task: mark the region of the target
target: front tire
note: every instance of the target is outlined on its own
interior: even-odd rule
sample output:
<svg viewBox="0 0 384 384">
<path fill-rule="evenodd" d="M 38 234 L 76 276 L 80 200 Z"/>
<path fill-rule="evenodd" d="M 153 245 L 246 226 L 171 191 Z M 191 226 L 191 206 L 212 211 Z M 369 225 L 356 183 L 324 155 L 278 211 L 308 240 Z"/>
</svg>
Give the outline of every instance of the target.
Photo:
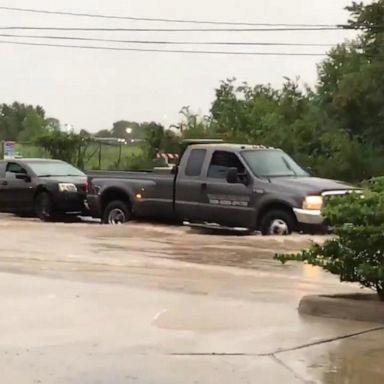
<svg viewBox="0 0 384 384">
<path fill-rule="evenodd" d="M 296 221 L 292 213 L 287 210 L 280 209 L 277 209 L 266 212 L 261 219 L 260 226 L 261 233 L 265 236 L 283 236 L 290 235 L 296 228 Z"/>
<path fill-rule="evenodd" d="M 36 217 L 40 219 L 42 221 L 50 221 L 54 219 L 54 206 L 51 195 L 47 192 L 41 192 L 35 197 L 34 208 Z"/>
<path fill-rule="evenodd" d="M 102 223 L 105 224 L 116 225 L 123 224 L 131 220 L 131 213 L 129 207 L 124 202 L 120 201 L 113 201 L 108 204 L 104 210 L 102 219 Z"/>
</svg>

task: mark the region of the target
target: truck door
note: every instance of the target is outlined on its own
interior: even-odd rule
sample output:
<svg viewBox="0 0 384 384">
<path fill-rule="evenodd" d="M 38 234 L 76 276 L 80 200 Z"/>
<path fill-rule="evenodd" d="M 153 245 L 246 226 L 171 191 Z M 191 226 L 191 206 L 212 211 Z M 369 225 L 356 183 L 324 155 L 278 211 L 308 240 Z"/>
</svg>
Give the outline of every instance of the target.
<svg viewBox="0 0 384 384">
<path fill-rule="evenodd" d="M 250 228 L 254 227 L 256 223 L 254 205 L 254 197 L 253 188 L 250 175 L 248 175 L 249 183 L 241 182 L 234 184 L 228 183 L 226 178 L 229 168 L 237 168 L 239 174 L 244 175 L 247 179 L 247 170 L 243 163 L 237 154 L 229 151 L 217 150 L 212 153 L 206 176 L 206 186 L 204 194 L 209 203 L 205 211 L 209 221 L 233 227 L 235 226 L 239 227 Z"/>
<path fill-rule="evenodd" d="M 201 177 L 207 154 L 207 149 L 192 149 L 189 153 L 188 161 L 180 166 L 176 181 L 175 206 L 177 216 L 183 220 L 197 221 L 199 222 L 204 221 L 205 215 L 205 209 L 209 203 L 206 193 L 205 186 L 205 181 Z"/>
<path fill-rule="evenodd" d="M 5 174 L 6 162 L 0 162 L 0 211 L 6 211 L 7 204 L 6 197 L 6 186 L 7 182 L 6 181 Z"/>
<path fill-rule="evenodd" d="M 19 175 L 29 176 L 27 170 L 21 165 L 17 163 L 12 162 L 8 162 L 6 167 L 4 191 L 5 199 L 7 205 L 7 209 L 11 211 L 27 211 L 33 209 L 33 196 L 34 192 L 31 180 L 17 178 L 18 174 Z"/>
</svg>

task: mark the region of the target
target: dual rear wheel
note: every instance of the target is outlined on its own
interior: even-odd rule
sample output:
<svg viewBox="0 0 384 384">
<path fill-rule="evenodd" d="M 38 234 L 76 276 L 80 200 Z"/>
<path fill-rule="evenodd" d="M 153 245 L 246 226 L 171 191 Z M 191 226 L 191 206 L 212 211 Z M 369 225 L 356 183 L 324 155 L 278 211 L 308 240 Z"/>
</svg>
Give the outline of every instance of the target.
<svg viewBox="0 0 384 384">
<path fill-rule="evenodd" d="M 111 202 L 107 204 L 103 212 L 102 221 L 103 224 L 117 225 L 122 224 L 131 220 L 131 212 L 127 204 L 121 201 L 117 200 Z"/>
<path fill-rule="evenodd" d="M 124 202 L 120 201 L 113 201 L 108 204 L 104 210 L 102 220 L 103 223 L 106 224 L 116 225 L 125 223 L 131 219 L 131 215 L 129 207 Z M 37 194 L 35 198 L 34 205 L 34 210 L 36 217 L 43 221 L 49 221 L 54 220 L 58 213 L 55 210 L 53 200 L 50 194 L 44 191 Z"/>
</svg>

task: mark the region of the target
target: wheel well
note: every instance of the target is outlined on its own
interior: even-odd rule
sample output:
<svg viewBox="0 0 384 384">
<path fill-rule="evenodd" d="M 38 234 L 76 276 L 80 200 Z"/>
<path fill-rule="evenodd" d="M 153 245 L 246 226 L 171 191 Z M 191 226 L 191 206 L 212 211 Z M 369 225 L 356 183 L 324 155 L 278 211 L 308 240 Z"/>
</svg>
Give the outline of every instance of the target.
<svg viewBox="0 0 384 384">
<path fill-rule="evenodd" d="M 126 203 L 131 209 L 131 203 L 130 198 L 128 194 L 122 190 L 117 188 L 112 188 L 107 190 L 102 194 L 101 203 L 101 204 L 103 212 L 105 208 L 110 202 L 118 200 L 123 202 Z"/>
<path fill-rule="evenodd" d="M 34 199 L 36 199 L 36 197 L 40 194 L 44 192 L 50 194 L 48 190 L 45 188 L 41 186 L 40 186 L 38 187 L 37 188 L 37 189 L 34 195 Z"/>
<path fill-rule="evenodd" d="M 292 208 L 287 204 L 280 202 L 271 202 L 273 203 L 269 203 L 262 207 L 257 217 L 257 227 L 259 227 L 261 223 L 261 221 L 263 217 L 267 212 L 275 210 L 282 210 L 289 213 L 294 219 L 296 224 L 297 224 L 297 220 Z"/>
</svg>

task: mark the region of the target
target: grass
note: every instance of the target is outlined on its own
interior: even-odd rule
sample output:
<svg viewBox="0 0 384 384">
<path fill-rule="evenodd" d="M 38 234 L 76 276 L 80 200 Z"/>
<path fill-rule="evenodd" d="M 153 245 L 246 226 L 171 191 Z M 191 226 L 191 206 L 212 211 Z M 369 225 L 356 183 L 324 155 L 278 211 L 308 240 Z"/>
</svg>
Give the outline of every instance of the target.
<svg viewBox="0 0 384 384">
<path fill-rule="evenodd" d="M 120 146 L 102 145 L 101 151 L 101 165 L 99 168 L 99 152 L 100 148 L 99 144 L 92 144 L 88 149 L 86 155 L 86 169 L 90 170 L 93 169 L 111 169 L 118 168 L 118 163 L 120 155 Z M 126 145 L 121 147 L 121 154 L 120 163 L 126 163 L 130 157 L 140 155 L 142 152 L 141 148 L 137 146 L 128 146 Z"/>
<path fill-rule="evenodd" d="M 16 153 L 26 158 L 49 158 L 49 154 L 45 151 L 43 149 L 31 144 L 17 144 L 16 147 Z"/>
<path fill-rule="evenodd" d="M 100 168 L 105 170 L 110 169 L 117 169 L 120 155 L 120 146 L 115 146 L 103 144 L 101 150 L 101 161 Z M 17 144 L 16 149 L 17 153 L 26 158 L 50 158 L 49 154 L 43 149 L 31 144 Z M 100 144 L 94 143 L 88 147 L 85 158 L 85 166 L 86 170 L 99 169 L 99 156 Z M 138 156 L 142 154 L 142 149 L 138 146 L 130 146 L 126 145 L 121 147 L 121 155 L 120 164 L 124 164 L 129 163 L 129 159 L 134 156 Z"/>
</svg>

